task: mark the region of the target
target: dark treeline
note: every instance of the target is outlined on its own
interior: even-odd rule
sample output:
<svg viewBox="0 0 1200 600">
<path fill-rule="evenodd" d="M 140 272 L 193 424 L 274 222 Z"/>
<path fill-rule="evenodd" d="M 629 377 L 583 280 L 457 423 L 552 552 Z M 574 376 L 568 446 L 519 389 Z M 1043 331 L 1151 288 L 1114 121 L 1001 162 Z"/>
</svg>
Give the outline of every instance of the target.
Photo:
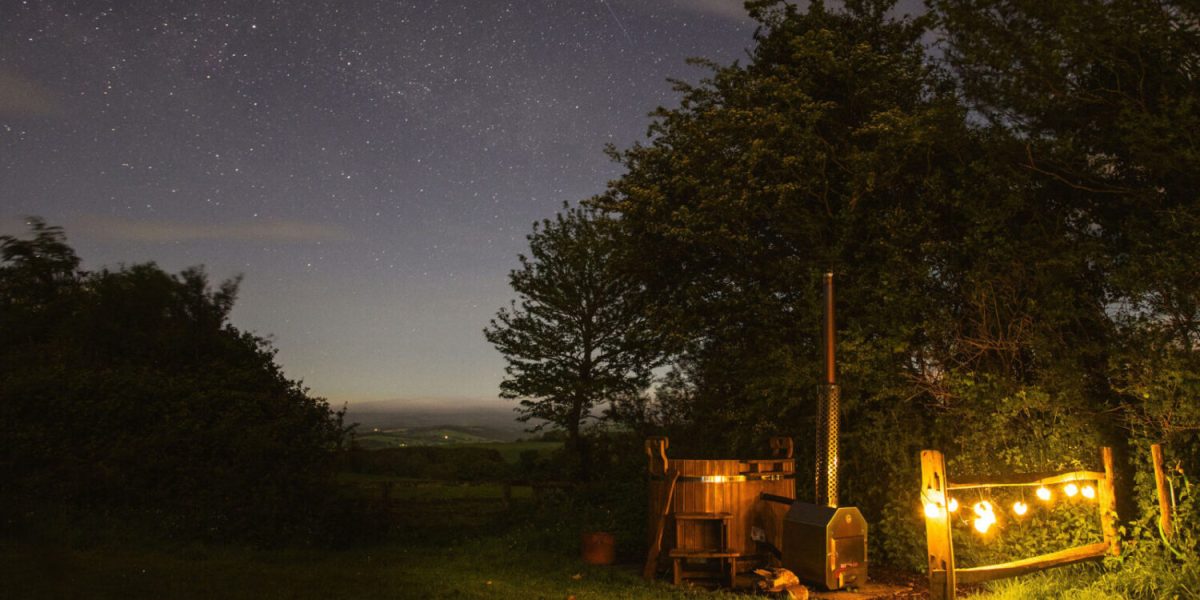
<svg viewBox="0 0 1200 600">
<path fill-rule="evenodd" d="M 699 84 L 678 83 L 680 106 L 654 112 L 647 141 L 611 154 L 627 171 L 568 218 L 604 221 L 606 234 L 589 242 L 619 267 L 594 289 L 625 289 L 624 305 L 641 307 L 643 319 L 671 372 L 655 390 L 607 397 L 611 416 L 637 434 L 669 433 L 676 456 L 750 456 L 761 453 L 771 435 L 796 435 L 800 464 L 812 465 L 816 385 L 821 379 L 821 273 L 837 273 L 841 380 L 843 384 L 842 499 L 862 507 L 872 520 L 874 557 L 920 568 L 924 542 L 916 499 L 921 448 L 943 449 L 952 473 L 981 475 L 1097 467 L 1100 445 L 1115 446 L 1122 464 L 1124 520 L 1152 515 L 1147 475 L 1148 443 L 1160 441 L 1188 475 L 1200 474 L 1200 269 L 1200 11 L 1185 2 L 1029 2 L 1021 0 L 932 1 L 921 16 L 899 16 L 890 1 L 859 0 L 835 9 L 814 1 L 807 10 L 778 0 L 747 3 L 760 28 L 745 64 L 709 65 L 712 74 Z M 580 385 L 522 389 L 527 406 L 570 406 L 599 372 L 613 378 L 641 373 L 622 365 L 552 353 L 535 335 L 502 348 L 509 359 L 509 382 L 537 379 L 559 355 Z M 525 265 L 513 275 L 522 310 L 544 327 L 558 327 L 582 344 L 604 295 L 528 294 Z M 596 269 L 585 259 L 540 256 L 547 288 Z M 812 496 L 812 481 L 798 483 L 800 497 Z M 530 237 L 544 242 L 545 226 Z"/>
<path fill-rule="evenodd" d="M 61 230 L 33 219 L 31 237 L 0 236 L 0 453 L 0 499 L 7 527 L 24 527 L 61 509 L 136 521 L 149 530 L 189 537 L 272 541 L 336 536 L 347 523 L 332 516 L 342 509 L 330 491 L 334 452 L 347 434 L 339 414 L 282 373 L 266 340 L 235 328 L 227 321 L 237 293 L 237 279 L 213 286 L 199 267 L 171 275 L 153 264 L 140 264 L 112 270 L 84 271 Z"/>
</svg>

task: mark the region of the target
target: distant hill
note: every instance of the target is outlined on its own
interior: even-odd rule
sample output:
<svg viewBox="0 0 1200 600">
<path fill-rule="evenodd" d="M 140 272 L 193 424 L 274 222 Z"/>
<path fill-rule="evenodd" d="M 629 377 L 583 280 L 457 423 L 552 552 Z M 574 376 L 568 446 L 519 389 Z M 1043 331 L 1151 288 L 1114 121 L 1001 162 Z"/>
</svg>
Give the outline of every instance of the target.
<svg viewBox="0 0 1200 600">
<path fill-rule="evenodd" d="M 467 399 L 444 400 L 392 400 L 349 404 L 346 419 L 347 423 L 360 423 L 357 433 L 363 437 L 376 431 L 402 433 L 405 439 L 425 444 L 448 443 L 462 443 L 500 441 L 511 441 L 531 435 L 525 431 L 530 425 L 516 421 L 515 404 Z"/>
</svg>

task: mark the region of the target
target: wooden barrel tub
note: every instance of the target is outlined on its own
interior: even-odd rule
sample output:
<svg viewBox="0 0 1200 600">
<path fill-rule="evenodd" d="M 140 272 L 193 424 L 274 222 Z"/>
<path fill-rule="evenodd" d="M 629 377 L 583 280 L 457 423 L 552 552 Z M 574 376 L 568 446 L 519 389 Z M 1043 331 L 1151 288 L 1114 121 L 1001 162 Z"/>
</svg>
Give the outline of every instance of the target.
<svg viewBox="0 0 1200 600">
<path fill-rule="evenodd" d="M 666 460 L 664 451 L 663 461 L 651 461 L 649 488 L 650 541 L 652 545 L 672 476 L 678 474 L 662 534 L 662 552 L 667 553 L 676 546 L 685 550 L 716 549 L 720 547 L 721 527 L 728 527 L 727 550 L 743 557 L 761 556 L 767 548 L 755 542 L 755 538 L 781 548 L 783 516 L 788 507 L 784 504 L 761 500 L 761 493 L 795 499 L 795 460 L 789 456 L 766 459 L 742 460 L 735 459 L 715 460 L 675 459 Z M 700 515 L 723 515 L 709 519 Z"/>
</svg>

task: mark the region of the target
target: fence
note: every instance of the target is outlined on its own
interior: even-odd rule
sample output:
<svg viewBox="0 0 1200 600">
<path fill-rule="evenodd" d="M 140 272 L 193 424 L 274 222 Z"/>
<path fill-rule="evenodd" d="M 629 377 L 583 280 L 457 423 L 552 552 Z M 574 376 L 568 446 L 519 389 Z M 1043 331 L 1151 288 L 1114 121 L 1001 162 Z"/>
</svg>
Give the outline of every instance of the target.
<svg viewBox="0 0 1200 600">
<path fill-rule="evenodd" d="M 926 518 L 927 552 L 931 600 L 954 599 L 957 583 L 970 584 L 1008 577 L 1099 558 L 1108 554 L 1119 555 L 1120 549 L 1117 535 L 1113 478 L 1113 458 L 1111 448 L 1104 447 L 1101 454 L 1104 471 L 1075 471 L 1066 473 L 1043 475 L 1030 474 L 994 478 L 990 481 L 966 482 L 950 481 L 947 476 L 944 458 L 940 451 L 926 450 L 921 452 L 922 478 L 921 489 Z M 1050 494 L 1046 486 L 1063 484 L 1068 494 L 1080 491 L 1076 482 L 1097 482 L 1092 492 L 1096 497 L 1104 542 L 1075 547 L 1009 562 L 961 569 L 955 566 L 950 516 L 956 501 L 951 492 L 958 490 L 1020 486 L 1038 487 L 1039 495 Z M 996 522 L 990 504 L 982 501 L 976 508 L 976 528 L 985 532 L 990 524 L 986 521 L 991 515 L 991 523 Z"/>
</svg>

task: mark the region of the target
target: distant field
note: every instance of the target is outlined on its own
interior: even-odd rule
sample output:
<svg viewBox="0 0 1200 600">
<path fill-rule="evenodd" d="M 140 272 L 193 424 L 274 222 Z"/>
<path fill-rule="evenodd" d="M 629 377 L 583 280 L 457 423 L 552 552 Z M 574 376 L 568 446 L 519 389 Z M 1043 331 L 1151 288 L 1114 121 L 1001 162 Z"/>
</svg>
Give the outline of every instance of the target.
<svg viewBox="0 0 1200 600">
<path fill-rule="evenodd" d="M 363 449 L 374 449 L 413 446 L 424 446 L 435 445 L 439 446 L 496 442 L 496 439 L 471 431 L 464 431 L 465 428 L 448 428 L 441 428 L 401 429 L 389 430 L 375 430 L 356 436 L 355 440 Z"/>
<path fill-rule="evenodd" d="M 543 454 L 548 453 L 561 446 L 561 442 L 522 441 L 518 442 L 498 440 L 493 437 L 483 428 L 459 427 L 437 427 L 429 428 L 380 430 L 374 430 L 363 433 L 356 437 L 356 443 L 362 448 L 369 450 L 417 446 L 459 446 L 498 450 L 506 462 L 516 463 L 521 453 L 528 450 L 535 450 Z"/>
</svg>

